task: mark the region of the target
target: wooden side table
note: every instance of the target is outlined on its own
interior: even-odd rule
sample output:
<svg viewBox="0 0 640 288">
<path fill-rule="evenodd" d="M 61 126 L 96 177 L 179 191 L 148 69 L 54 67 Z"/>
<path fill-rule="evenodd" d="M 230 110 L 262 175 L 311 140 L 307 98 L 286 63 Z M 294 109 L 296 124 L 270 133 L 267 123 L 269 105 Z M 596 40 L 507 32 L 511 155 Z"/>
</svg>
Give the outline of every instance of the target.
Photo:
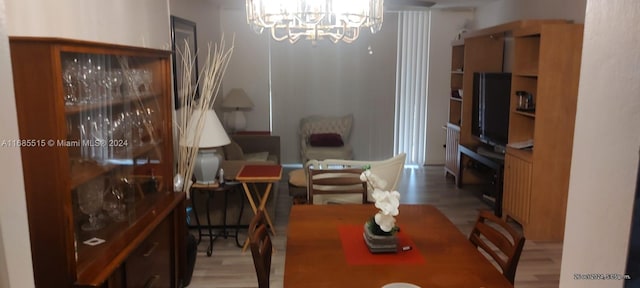
<svg viewBox="0 0 640 288">
<path fill-rule="evenodd" d="M 238 247 L 242 247 L 238 240 L 238 232 L 244 208 L 244 201 L 241 201 L 240 211 L 237 222 L 235 226 L 235 235 L 231 236 L 227 230 L 227 215 L 228 193 L 231 191 L 236 191 L 239 186 L 239 182 L 227 182 L 221 185 L 217 183 L 211 184 L 204 184 L 194 183 L 191 187 L 191 198 L 193 210 L 198 230 L 198 243 L 200 243 L 202 236 L 209 236 L 209 243 L 207 251 L 207 256 L 211 256 L 212 252 L 213 242 L 219 237 L 234 237 Z M 210 202 L 213 197 L 213 195 L 222 192 L 224 196 L 223 216 L 222 233 L 213 233 L 213 225 L 211 224 L 210 209 Z M 196 191 L 202 191 L 207 193 L 206 202 L 206 213 L 208 234 L 203 234 L 202 229 L 203 229 L 198 216 L 196 200 Z"/>
<path fill-rule="evenodd" d="M 265 210 L 265 218 L 270 227 L 272 234 L 275 235 L 275 227 L 270 217 L 265 208 L 268 199 L 274 182 L 280 181 L 282 176 L 282 165 L 244 165 L 236 175 L 235 180 L 241 182 L 248 200 L 255 215 L 259 209 Z M 257 183 L 266 183 L 266 186 L 262 194 L 258 188 Z M 248 184 L 251 183 L 255 192 L 256 197 L 255 201 Z M 243 246 L 243 251 L 245 251 L 248 246 L 248 237 Z M 256 199 L 258 203 L 258 206 L 255 202 Z"/>
</svg>

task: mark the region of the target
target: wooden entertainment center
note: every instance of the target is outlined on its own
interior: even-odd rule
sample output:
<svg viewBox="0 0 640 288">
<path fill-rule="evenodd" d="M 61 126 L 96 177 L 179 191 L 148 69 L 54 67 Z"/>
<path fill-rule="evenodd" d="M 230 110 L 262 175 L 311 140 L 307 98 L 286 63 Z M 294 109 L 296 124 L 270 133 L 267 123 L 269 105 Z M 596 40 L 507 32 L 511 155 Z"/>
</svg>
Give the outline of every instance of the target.
<svg viewBox="0 0 640 288">
<path fill-rule="evenodd" d="M 521 224 L 527 239 L 541 241 L 561 241 L 564 237 L 564 228 L 573 139 L 582 45 L 583 25 L 563 20 L 522 20 L 466 33 L 463 40 L 452 42 L 451 90 L 447 131 L 445 172 L 454 176 L 458 185 L 492 182 L 502 184 L 502 193 L 497 193 L 495 203 L 502 212 L 502 217 L 514 220 Z M 484 145 L 471 132 L 473 77 L 474 72 L 512 72 L 508 144 L 531 140 L 535 145 L 528 149 L 518 149 L 508 146 L 505 153 L 503 179 L 493 180 L 473 171 L 475 158 L 458 156 L 472 153 Z M 518 108 L 518 91 L 524 91 L 530 94 L 535 108 L 524 111 Z M 470 153 L 461 153 L 457 150 L 463 150 Z"/>
</svg>

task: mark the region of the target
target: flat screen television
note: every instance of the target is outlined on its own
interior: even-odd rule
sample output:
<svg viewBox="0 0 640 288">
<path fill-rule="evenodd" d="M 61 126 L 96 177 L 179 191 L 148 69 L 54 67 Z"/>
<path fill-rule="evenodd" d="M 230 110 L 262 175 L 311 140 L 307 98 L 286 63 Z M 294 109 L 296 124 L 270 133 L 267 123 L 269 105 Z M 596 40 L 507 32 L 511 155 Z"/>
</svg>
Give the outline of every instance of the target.
<svg viewBox="0 0 640 288">
<path fill-rule="evenodd" d="M 494 150 L 504 152 L 504 148 L 508 142 L 508 133 L 511 85 L 511 73 L 496 73 L 474 72 L 472 102 L 472 135 L 476 136 L 483 143 L 494 146 Z"/>
</svg>

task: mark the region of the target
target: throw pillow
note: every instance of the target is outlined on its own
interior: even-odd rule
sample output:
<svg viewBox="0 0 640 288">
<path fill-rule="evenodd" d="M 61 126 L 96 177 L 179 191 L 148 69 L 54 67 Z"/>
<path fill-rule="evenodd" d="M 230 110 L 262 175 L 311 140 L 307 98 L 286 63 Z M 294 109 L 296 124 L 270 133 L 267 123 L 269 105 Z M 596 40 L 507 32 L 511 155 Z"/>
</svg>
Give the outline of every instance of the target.
<svg viewBox="0 0 640 288">
<path fill-rule="evenodd" d="M 340 135 L 336 133 L 319 133 L 317 134 L 312 134 L 309 138 L 309 142 L 311 146 L 322 147 L 339 147 L 344 145 L 343 141 Z"/>
<path fill-rule="evenodd" d="M 231 143 L 225 146 L 224 147 L 224 153 L 226 156 L 226 160 L 244 160 L 244 154 L 241 147 L 235 141 L 231 141 Z"/>
</svg>

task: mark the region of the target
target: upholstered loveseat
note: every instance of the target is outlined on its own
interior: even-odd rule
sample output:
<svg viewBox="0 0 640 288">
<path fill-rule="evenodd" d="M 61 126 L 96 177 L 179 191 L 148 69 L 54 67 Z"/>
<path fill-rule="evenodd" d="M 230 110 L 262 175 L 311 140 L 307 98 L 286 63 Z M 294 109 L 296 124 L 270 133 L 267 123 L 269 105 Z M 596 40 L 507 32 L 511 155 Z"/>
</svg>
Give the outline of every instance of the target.
<svg viewBox="0 0 640 288">
<path fill-rule="evenodd" d="M 318 116 L 311 116 L 301 119 L 299 128 L 300 146 L 300 154 L 302 163 L 306 163 L 308 160 L 341 159 L 353 159 L 352 147 L 349 143 L 349 138 L 353 123 L 353 115 L 348 115 L 340 117 Z"/>
<path fill-rule="evenodd" d="M 243 165 L 255 165 L 280 164 L 280 137 L 271 135 L 230 135 L 232 143 L 218 150 L 223 156 L 221 167 L 224 171 L 224 175 L 228 182 L 233 180 Z M 237 190 L 228 193 L 227 206 L 227 225 L 236 225 L 242 201 L 244 203 L 244 209 L 241 221 L 241 225 L 248 225 L 253 213 L 240 184 Z M 210 203 L 211 225 L 221 225 L 223 220 L 223 213 L 225 201 L 223 193 L 215 193 Z M 195 195 L 197 203 L 197 209 L 200 219 L 201 225 L 206 225 L 206 192 L 199 192 Z M 277 183 L 273 186 L 272 191 L 266 206 L 269 215 L 275 216 L 275 205 L 278 194 L 279 185 Z M 195 219 L 190 219 L 190 224 L 195 226 Z"/>
</svg>

